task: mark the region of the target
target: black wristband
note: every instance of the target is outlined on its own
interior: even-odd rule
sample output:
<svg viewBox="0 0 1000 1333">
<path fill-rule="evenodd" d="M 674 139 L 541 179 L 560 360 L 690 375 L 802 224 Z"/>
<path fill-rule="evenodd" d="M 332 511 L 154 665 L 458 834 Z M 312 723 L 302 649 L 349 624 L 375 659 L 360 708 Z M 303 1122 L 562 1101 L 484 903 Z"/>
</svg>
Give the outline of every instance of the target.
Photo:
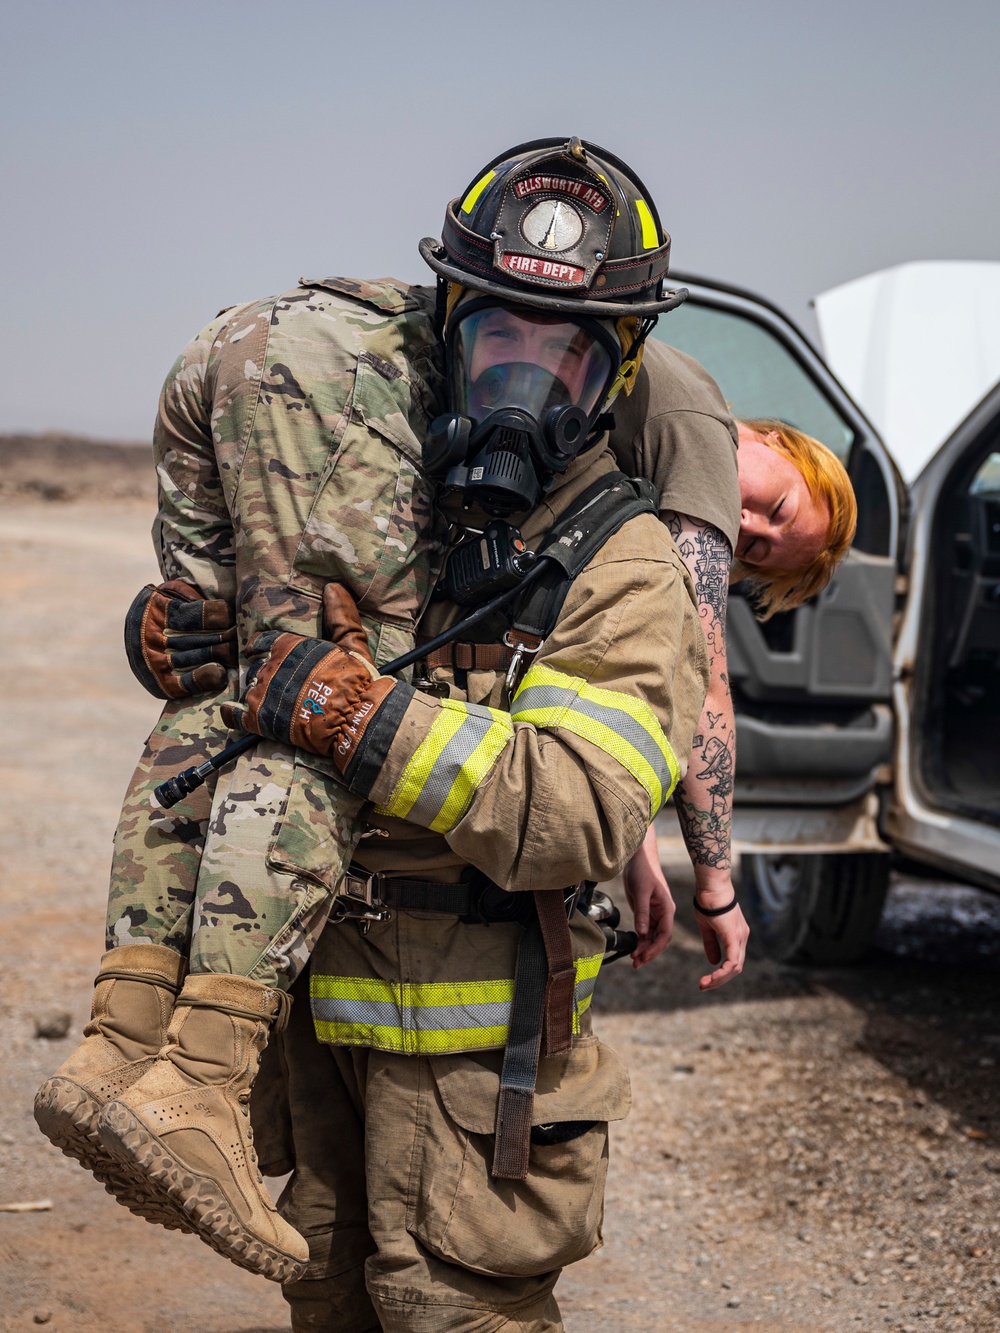
<svg viewBox="0 0 1000 1333">
<path fill-rule="evenodd" d="M 693 897 L 693 904 L 696 911 L 707 917 L 717 917 L 729 912 L 738 906 L 738 900 L 734 893 L 732 901 L 724 906 L 719 908 L 709 909 L 702 907 L 698 904 L 697 897 Z"/>
</svg>

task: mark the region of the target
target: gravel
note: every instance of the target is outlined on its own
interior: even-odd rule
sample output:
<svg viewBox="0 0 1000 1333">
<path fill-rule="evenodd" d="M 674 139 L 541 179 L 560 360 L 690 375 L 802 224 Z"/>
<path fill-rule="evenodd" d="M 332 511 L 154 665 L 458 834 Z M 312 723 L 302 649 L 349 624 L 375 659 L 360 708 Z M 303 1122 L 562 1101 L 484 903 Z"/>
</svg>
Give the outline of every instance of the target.
<svg viewBox="0 0 1000 1333">
<path fill-rule="evenodd" d="M 857 968 L 799 972 L 752 957 L 742 979 L 708 998 L 696 991 L 704 964 L 689 908 L 683 907 L 668 958 L 636 974 L 624 960 L 610 967 L 598 986 L 594 1025 L 628 1059 L 633 1079 L 634 1112 L 613 1130 L 604 1248 L 565 1274 L 557 1290 L 570 1333 L 760 1329 L 818 1333 L 871 1330 L 995 1333 L 1000 1326 L 1000 986 L 1000 899 L 937 882 L 897 879 L 874 950 Z M 0 998 L 4 1097 L 0 1099 L 0 1204 L 52 1199 L 51 1210 L 0 1214 L 0 1331 L 45 1327 L 82 1333 L 173 1333 L 276 1333 L 288 1325 L 279 1291 L 222 1261 L 199 1242 L 135 1221 L 39 1135 L 29 1114 L 34 1088 L 69 1053 L 84 1021 L 102 940 L 104 892 L 118 801 L 139 746 L 158 709 L 135 688 L 120 658 L 120 624 L 131 595 L 155 573 L 148 548 L 149 512 L 138 504 L 10 505 L 0 513 L 0 600 L 5 616 L 0 688 L 8 702 L 0 751 L 0 799 L 3 803 L 0 933 L 5 983 Z M 73 1015 L 68 1035 L 35 1036 L 55 1010 Z M 683 866 L 668 868 L 680 903 L 691 896 Z M 43 715 L 38 699 L 59 702 Z"/>
</svg>

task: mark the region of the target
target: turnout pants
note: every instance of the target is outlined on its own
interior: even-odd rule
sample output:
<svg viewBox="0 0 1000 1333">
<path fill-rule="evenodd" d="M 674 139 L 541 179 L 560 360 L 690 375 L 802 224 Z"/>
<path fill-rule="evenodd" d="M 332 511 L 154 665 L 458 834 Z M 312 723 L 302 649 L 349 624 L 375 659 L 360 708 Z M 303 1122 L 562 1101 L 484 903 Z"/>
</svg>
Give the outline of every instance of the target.
<svg viewBox="0 0 1000 1333">
<path fill-rule="evenodd" d="M 610 1121 L 628 1113 L 628 1076 L 620 1059 L 592 1035 L 578 1038 L 570 1054 L 541 1061 L 534 1119 L 543 1132 L 533 1144 L 527 1180 L 494 1180 L 489 1176 L 502 1051 L 434 1057 L 400 1055 L 364 1048 L 320 1046 L 314 1038 L 303 977 L 282 1043 L 283 1089 L 279 1092 L 272 1073 L 254 1106 L 257 1148 L 263 1168 L 273 1174 L 295 1167 L 278 1206 L 284 1217 L 308 1239 L 311 1260 L 304 1279 L 285 1287 L 294 1332 L 364 1333 L 382 1329 L 400 1333 L 494 1332 L 555 1333 L 563 1328 L 553 1290 L 562 1268 L 600 1246 Z M 571 1118 L 590 1125 L 567 1141 L 552 1143 L 554 1124 Z"/>
</svg>

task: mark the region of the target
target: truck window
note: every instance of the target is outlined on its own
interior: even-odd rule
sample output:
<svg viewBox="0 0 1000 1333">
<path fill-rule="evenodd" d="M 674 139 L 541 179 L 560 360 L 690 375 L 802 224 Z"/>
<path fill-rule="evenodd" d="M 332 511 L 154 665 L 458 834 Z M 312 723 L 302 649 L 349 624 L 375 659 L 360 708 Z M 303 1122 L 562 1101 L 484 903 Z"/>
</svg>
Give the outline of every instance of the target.
<svg viewBox="0 0 1000 1333">
<path fill-rule="evenodd" d="M 718 383 L 734 415 L 743 418 L 775 417 L 821 441 L 846 464 L 856 435 L 791 351 L 765 327 L 743 315 L 690 300 L 660 320 L 653 335 L 700 361 Z"/>
</svg>

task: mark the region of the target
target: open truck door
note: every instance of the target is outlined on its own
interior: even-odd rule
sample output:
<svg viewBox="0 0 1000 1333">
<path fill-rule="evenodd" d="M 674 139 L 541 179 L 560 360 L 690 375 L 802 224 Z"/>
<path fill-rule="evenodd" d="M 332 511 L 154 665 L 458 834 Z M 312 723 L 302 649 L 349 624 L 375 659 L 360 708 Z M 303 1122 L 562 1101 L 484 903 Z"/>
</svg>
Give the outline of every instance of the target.
<svg viewBox="0 0 1000 1333">
<path fill-rule="evenodd" d="M 896 641 L 894 699 L 899 738 L 893 791 L 884 822 L 885 835 L 900 854 L 992 891 L 1000 889 L 1000 384 L 980 402 L 940 448 L 912 485 L 913 517 L 907 540 L 906 563 L 909 589 Z"/>
<path fill-rule="evenodd" d="M 888 795 L 894 747 L 893 686 L 893 628 L 899 584 L 898 562 L 907 510 L 905 487 L 883 443 L 802 333 L 776 307 L 749 292 L 683 274 L 670 276 L 691 289 L 689 301 L 660 321 L 654 335 L 698 359 L 715 378 L 737 418 L 777 417 L 825 443 L 847 467 L 858 499 L 859 521 L 853 549 L 826 590 L 806 606 L 760 623 L 737 586 L 730 597 L 727 635 L 729 668 L 737 721 L 737 769 L 733 834 L 734 850 L 741 854 L 743 898 L 757 935 L 771 955 L 787 961 L 843 962 L 863 951 L 878 923 L 888 885 L 889 849 L 879 831 L 880 802 Z"/>
</svg>

